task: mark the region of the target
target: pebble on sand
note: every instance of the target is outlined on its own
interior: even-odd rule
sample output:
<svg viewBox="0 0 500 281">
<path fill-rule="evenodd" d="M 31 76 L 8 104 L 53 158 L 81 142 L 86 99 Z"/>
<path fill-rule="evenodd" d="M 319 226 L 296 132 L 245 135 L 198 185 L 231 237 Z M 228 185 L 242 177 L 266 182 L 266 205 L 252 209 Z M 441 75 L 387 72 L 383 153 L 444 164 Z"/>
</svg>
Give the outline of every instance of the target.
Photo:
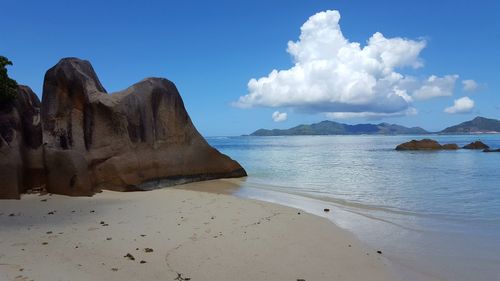
<svg viewBox="0 0 500 281">
<path fill-rule="evenodd" d="M 130 259 L 128 260 L 135 260 L 135 258 L 132 254 L 128 253 L 123 257 Z"/>
</svg>

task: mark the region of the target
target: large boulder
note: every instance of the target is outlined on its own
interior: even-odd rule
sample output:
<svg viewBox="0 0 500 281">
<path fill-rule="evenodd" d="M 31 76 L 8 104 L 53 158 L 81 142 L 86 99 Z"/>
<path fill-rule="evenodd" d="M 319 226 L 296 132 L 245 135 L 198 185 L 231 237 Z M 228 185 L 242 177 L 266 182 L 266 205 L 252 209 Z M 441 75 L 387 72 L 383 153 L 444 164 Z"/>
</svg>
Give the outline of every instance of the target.
<svg viewBox="0 0 500 281">
<path fill-rule="evenodd" d="M 45 144 L 45 162 L 47 173 L 47 188 L 49 192 L 71 195 L 90 195 L 101 189 L 108 189 L 124 191 L 149 189 L 169 185 L 193 181 L 229 177 L 239 177 L 246 176 L 245 170 L 236 162 L 210 146 L 194 127 L 186 111 L 182 100 L 174 84 L 168 80 L 160 78 L 148 78 L 120 92 L 108 94 L 101 84 L 89 62 L 75 58 L 66 58 L 47 71 L 44 82 L 42 106 L 43 137 Z"/>
<path fill-rule="evenodd" d="M 44 185 L 44 172 L 42 138 L 42 128 L 40 120 L 40 102 L 38 98 L 28 86 L 19 86 L 16 97 L 13 101 L 0 103 L 0 153 L 2 156 L 0 158 L 0 198 L 13 199 L 19 198 L 21 193 L 34 188 L 43 189 Z"/>
<path fill-rule="evenodd" d="M 442 145 L 436 141 L 431 139 L 423 139 L 421 140 L 414 140 L 401 144 L 396 147 L 396 150 L 402 151 L 407 150 L 454 150 L 459 149 L 458 145 L 454 144 L 448 144 Z"/>
<path fill-rule="evenodd" d="M 489 149 L 489 146 L 480 141 L 477 141 L 473 142 L 464 146 L 463 148 L 466 149 L 471 149 L 473 150 L 478 149 L 482 150 Z"/>
</svg>

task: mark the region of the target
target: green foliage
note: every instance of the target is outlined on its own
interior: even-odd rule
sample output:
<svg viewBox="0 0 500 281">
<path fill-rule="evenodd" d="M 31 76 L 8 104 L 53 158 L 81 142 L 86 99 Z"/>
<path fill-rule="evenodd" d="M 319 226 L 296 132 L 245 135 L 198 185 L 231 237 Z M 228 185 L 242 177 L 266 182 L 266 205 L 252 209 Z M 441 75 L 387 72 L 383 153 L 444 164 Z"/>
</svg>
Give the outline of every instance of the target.
<svg viewBox="0 0 500 281">
<path fill-rule="evenodd" d="M 17 94 L 17 82 L 14 80 L 8 77 L 7 69 L 6 66 L 11 65 L 12 65 L 12 62 L 7 59 L 6 57 L 2 56 L 0 56 L 0 104 L 6 103 L 11 101 L 15 99 Z"/>
</svg>

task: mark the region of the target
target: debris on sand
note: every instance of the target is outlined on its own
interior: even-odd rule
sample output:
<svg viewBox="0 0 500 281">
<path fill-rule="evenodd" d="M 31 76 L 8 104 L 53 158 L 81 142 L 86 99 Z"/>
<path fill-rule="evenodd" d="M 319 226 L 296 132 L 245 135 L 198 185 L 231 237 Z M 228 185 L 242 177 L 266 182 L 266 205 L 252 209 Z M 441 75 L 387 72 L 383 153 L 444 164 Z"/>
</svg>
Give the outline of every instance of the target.
<svg viewBox="0 0 500 281">
<path fill-rule="evenodd" d="M 188 277 L 182 277 L 182 273 L 177 273 L 177 277 L 173 280 L 180 281 L 188 281 L 192 279 Z"/>
<path fill-rule="evenodd" d="M 147 253 L 150 253 L 154 251 L 152 248 L 146 248 L 143 250 Z"/>
<path fill-rule="evenodd" d="M 132 254 L 128 253 L 124 256 L 124 258 L 128 258 L 130 260 L 135 260 L 135 258 Z"/>
</svg>

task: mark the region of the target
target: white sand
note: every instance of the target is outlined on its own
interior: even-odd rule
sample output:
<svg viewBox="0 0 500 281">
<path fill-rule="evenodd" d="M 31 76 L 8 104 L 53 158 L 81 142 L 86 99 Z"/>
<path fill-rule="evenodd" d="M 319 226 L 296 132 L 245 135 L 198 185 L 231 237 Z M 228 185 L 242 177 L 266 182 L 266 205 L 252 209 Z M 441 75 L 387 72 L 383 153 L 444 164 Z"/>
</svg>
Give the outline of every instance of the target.
<svg viewBox="0 0 500 281">
<path fill-rule="evenodd" d="M 190 280 L 271 280 L 275 281 L 286 280 L 295 281 L 301 279 L 309 281 L 326 280 L 393 280 L 383 257 L 373 250 L 365 248 L 354 236 L 341 229 L 326 219 L 307 214 L 299 210 L 263 202 L 237 198 L 230 195 L 169 188 L 146 192 L 123 193 L 106 191 L 89 198 L 75 198 L 53 195 L 26 195 L 20 200 L 0 200 L 0 280 L 72 280 Z M 229 182 L 222 180 L 186 185 L 192 189 L 226 190 Z M 124 257 L 129 252 L 136 260 L 130 260 Z M 154 252 L 146 253 L 144 248 L 152 248 Z"/>
</svg>

